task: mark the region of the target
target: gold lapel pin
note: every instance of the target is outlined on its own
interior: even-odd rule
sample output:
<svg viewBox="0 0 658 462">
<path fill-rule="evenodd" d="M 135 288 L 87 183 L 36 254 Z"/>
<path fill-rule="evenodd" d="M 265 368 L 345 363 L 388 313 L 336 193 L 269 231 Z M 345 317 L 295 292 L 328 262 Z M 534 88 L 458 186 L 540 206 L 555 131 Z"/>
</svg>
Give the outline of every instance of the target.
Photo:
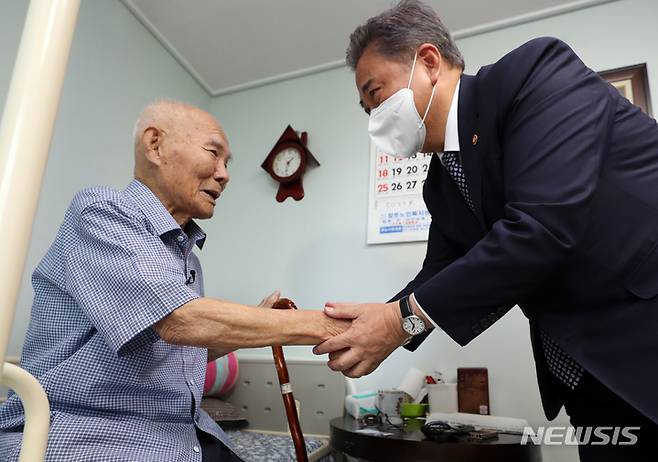
<svg viewBox="0 0 658 462">
<path fill-rule="evenodd" d="M 473 146 L 477 145 L 479 138 L 477 133 L 475 133 L 472 138 L 472 142 Z"/>
</svg>

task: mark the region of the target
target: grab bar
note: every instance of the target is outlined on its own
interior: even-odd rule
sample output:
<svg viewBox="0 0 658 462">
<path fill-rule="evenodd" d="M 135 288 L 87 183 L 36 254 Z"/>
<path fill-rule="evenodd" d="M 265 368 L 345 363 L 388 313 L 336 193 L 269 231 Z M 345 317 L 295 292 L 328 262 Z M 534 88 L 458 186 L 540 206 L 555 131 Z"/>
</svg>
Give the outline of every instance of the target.
<svg viewBox="0 0 658 462">
<path fill-rule="evenodd" d="M 80 0 L 32 0 L 29 7 L 0 127 L 0 227 L 8 245 L 3 248 L 6 253 L 0 266 L 0 364 L 3 364 L 14 319 L 18 294 L 45 167 L 79 8 Z M 0 382 L 14 389 L 23 402 L 26 420 L 20 456 L 20 462 L 37 462 L 44 459 L 49 427 L 49 407 L 46 395 L 36 379 L 17 366 L 6 364 L 0 369 Z"/>
</svg>

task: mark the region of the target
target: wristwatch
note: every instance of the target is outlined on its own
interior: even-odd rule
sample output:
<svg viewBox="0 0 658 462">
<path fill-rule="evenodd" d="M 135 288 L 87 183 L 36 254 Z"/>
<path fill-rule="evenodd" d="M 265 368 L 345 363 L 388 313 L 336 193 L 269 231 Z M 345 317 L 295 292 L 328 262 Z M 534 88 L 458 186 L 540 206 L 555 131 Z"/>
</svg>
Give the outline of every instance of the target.
<svg viewBox="0 0 658 462">
<path fill-rule="evenodd" d="M 412 337 L 420 334 L 424 332 L 426 328 L 424 321 L 419 317 L 413 314 L 413 312 L 409 303 L 409 295 L 403 297 L 399 300 L 399 304 L 402 318 L 402 327 L 404 331 Z"/>
</svg>

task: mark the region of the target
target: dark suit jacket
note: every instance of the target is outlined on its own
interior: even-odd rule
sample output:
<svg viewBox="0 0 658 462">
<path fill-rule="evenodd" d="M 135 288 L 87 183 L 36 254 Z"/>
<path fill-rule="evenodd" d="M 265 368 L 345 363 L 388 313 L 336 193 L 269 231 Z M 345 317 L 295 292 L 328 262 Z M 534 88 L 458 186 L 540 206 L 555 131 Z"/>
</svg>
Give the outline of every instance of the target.
<svg viewBox="0 0 658 462">
<path fill-rule="evenodd" d="M 535 333 L 541 328 L 590 373 L 647 416 L 658 423 L 658 215 L 658 125 L 581 62 L 569 46 L 554 38 L 539 38 L 519 47 L 492 65 L 482 68 L 476 76 L 463 75 L 459 95 L 458 126 L 462 161 L 475 210 L 473 214 L 436 156 L 432 159 L 424 189 L 424 198 L 432 217 L 427 253 L 421 272 L 394 299 L 412 292 L 431 318 L 461 346 L 468 343 L 518 303 L 530 322 L 542 400 L 547 417 L 553 419 L 562 405 L 551 388 Z M 420 344 L 421 337 L 410 344 L 412 350 Z"/>
</svg>

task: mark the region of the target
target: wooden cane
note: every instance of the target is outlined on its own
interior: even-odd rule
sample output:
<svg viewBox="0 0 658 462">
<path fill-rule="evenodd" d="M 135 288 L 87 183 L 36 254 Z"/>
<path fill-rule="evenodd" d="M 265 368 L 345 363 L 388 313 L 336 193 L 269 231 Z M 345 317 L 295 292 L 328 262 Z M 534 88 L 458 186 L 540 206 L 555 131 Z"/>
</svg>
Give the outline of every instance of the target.
<svg viewBox="0 0 658 462">
<path fill-rule="evenodd" d="M 297 460 L 299 462 L 308 462 L 305 443 L 299 420 L 290 382 L 286 363 L 282 346 L 273 346 L 272 349 L 283 400 L 289 426 L 294 444 Z M 272 309 L 298 309 L 293 301 L 286 298 L 282 298 L 273 304 Z"/>
</svg>

